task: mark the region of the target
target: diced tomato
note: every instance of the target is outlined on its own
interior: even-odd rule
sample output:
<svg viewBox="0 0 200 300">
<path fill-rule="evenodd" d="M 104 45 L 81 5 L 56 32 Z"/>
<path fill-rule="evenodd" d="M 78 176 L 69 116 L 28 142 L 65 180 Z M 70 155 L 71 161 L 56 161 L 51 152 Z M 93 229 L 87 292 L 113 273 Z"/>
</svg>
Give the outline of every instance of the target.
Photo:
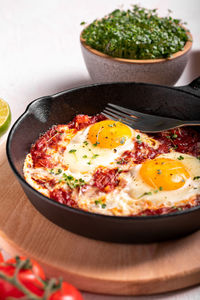
<svg viewBox="0 0 200 300">
<path fill-rule="evenodd" d="M 98 169 L 94 174 L 93 176 L 94 184 L 99 190 L 107 193 L 113 190 L 119 183 L 118 175 L 119 175 L 118 169 Z"/>
<path fill-rule="evenodd" d="M 77 207 L 77 205 L 75 201 L 71 198 L 72 191 L 69 189 L 70 190 L 65 190 L 61 188 L 59 189 L 54 189 L 54 190 L 50 192 L 50 198 L 51 198 L 60 203 L 73 207 Z"/>
<path fill-rule="evenodd" d="M 81 115 L 77 115 L 68 125 L 69 128 L 74 128 L 78 130 L 80 130 L 90 125 L 95 123 L 106 119 L 105 115 L 99 114 L 95 116 Z"/>
</svg>

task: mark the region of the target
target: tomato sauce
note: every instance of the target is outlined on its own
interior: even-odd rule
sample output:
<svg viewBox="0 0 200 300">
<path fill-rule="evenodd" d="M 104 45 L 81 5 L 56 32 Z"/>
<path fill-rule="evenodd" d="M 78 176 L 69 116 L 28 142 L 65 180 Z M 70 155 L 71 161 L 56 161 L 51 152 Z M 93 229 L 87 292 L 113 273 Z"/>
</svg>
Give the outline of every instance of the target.
<svg viewBox="0 0 200 300">
<path fill-rule="evenodd" d="M 55 148 L 55 150 L 58 146 L 58 143 L 61 139 L 62 131 L 58 131 L 59 127 L 60 126 L 54 126 L 38 139 L 36 143 L 31 147 L 31 152 L 33 163 L 34 168 L 41 167 L 53 168 L 54 165 L 52 164 L 50 155 L 46 154 L 48 147 L 51 148 Z"/>
<path fill-rule="evenodd" d="M 53 199 L 58 202 L 63 204 L 68 205 L 68 206 L 77 208 L 78 207 L 76 202 L 71 198 L 72 190 L 68 189 L 69 190 L 65 190 L 61 188 L 57 189 L 52 190 L 54 191 L 50 191 L 50 198 Z"/>
<path fill-rule="evenodd" d="M 100 191 L 105 192 L 107 193 L 112 191 L 119 183 L 118 175 L 119 175 L 118 169 L 99 169 L 94 173 L 93 178 L 94 182 L 94 186 L 97 187 Z"/>
<path fill-rule="evenodd" d="M 118 161 L 118 163 L 123 165 L 128 163 L 132 161 L 137 164 L 143 163 L 146 159 L 154 159 L 158 155 L 164 153 L 168 153 L 172 148 L 178 152 L 189 154 L 199 158 L 200 154 L 200 133 L 190 128 L 180 128 L 171 130 L 152 135 L 151 137 L 160 142 L 160 146 L 156 149 L 153 148 L 147 145 L 142 142 L 134 141 L 134 151 L 125 151 L 121 157 Z"/>
<path fill-rule="evenodd" d="M 41 179 L 36 178 L 32 177 L 32 181 L 33 180 L 39 185 L 44 188 L 48 188 L 49 187 L 53 188 L 56 184 L 56 180 L 54 179 L 48 179 L 48 178 L 43 180 Z"/>
<path fill-rule="evenodd" d="M 104 115 L 100 114 L 98 114 L 94 116 L 82 115 L 77 115 L 68 125 L 69 128 L 73 128 L 79 130 L 85 128 L 90 125 L 104 120 L 107 119 Z"/>
<path fill-rule="evenodd" d="M 159 215 L 168 214 L 174 212 L 183 211 L 190 208 L 200 205 L 200 195 L 197 195 L 197 199 L 194 201 L 193 205 L 189 204 L 183 206 L 175 207 L 163 207 L 158 209 L 152 210 L 154 209 L 147 209 L 143 211 L 136 215 L 139 216 L 146 216 Z"/>
<path fill-rule="evenodd" d="M 154 135 L 154 138 L 161 142 L 163 144 L 167 144 L 173 149 L 179 152 L 188 154 L 192 155 L 196 157 L 200 156 L 200 133 L 189 127 L 185 127 L 183 128 L 179 128 L 173 129 L 169 131 L 165 131 Z"/>
</svg>

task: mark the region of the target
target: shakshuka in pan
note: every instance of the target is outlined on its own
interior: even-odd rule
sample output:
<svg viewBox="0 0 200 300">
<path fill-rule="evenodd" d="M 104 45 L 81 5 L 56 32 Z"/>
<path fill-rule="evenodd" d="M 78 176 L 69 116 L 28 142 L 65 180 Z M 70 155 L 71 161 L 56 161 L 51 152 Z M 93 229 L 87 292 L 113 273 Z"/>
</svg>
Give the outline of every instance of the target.
<svg viewBox="0 0 200 300">
<path fill-rule="evenodd" d="M 175 129 L 155 134 L 145 134 L 122 123 L 107 119 L 103 115 L 99 114 L 95 116 L 77 115 L 69 124 L 55 125 L 39 138 L 31 147 L 30 152 L 26 157 L 24 164 L 24 178 L 34 189 L 57 202 L 86 211 L 94 213 L 118 216 L 158 215 L 186 209 L 200 204 L 200 133 L 189 127 Z"/>
</svg>

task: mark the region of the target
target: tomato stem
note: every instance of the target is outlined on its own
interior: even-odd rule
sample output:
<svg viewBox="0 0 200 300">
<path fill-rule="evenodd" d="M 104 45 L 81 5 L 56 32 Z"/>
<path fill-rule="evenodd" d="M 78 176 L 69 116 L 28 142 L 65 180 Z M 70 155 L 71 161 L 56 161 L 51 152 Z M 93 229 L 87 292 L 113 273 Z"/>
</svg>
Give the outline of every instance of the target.
<svg viewBox="0 0 200 300">
<path fill-rule="evenodd" d="M 55 278 L 51 278 L 48 282 L 47 286 L 46 286 L 44 295 L 43 296 L 43 300 L 47 300 L 51 294 L 60 289 L 62 284 L 62 279 L 60 278 L 57 284 L 57 280 Z"/>
<path fill-rule="evenodd" d="M 62 285 L 62 280 L 61 277 L 58 281 L 54 278 L 53 278 L 48 281 L 44 281 L 40 278 L 38 278 L 43 285 L 44 294 L 41 297 L 34 294 L 23 285 L 18 279 L 18 275 L 21 269 L 32 269 L 32 266 L 29 259 L 23 260 L 19 259 L 21 258 L 16 257 L 16 264 L 8 264 L 14 267 L 15 267 L 15 271 L 13 275 L 14 276 L 9 276 L 4 273 L 4 272 L 0 271 L 0 278 L 8 282 L 14 286 L 25 295 L 19 299 L 24 300 L 48 300 L 52 293 L 53 293 L 60 289 Z M 13 297 L 9 297 L 7 300 L 14 300 L 17 298 Z M 1 263 L 4 265 L 7 263 Z"/>
<path fill-rule="evenodd" d="M 2 272 L 0 270 L 0 278 L 1 278 L 8 282 L 14 286 L 20 290 L 18 291 L 22 291 L 27 297 L 28 295 L 28 299 L 33 300 L 42 300 L 42 298 L 38 297 L 34 294 L 29 291 L 25 286 L 21 284 L 15 276 L 18 274 L 19 270 L 16 272 L 15 273 L 13 277 L 11 277 L 6 275 Z"/>
</svg>

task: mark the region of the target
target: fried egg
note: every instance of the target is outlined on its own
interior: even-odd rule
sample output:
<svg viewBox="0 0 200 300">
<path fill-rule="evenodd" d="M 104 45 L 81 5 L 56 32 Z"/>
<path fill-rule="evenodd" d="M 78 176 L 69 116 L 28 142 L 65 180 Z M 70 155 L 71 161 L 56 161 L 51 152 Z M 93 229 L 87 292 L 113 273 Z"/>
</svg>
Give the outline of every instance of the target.
<svg viewBox="0 0 200 300">
<path fill-rule="evenodd" d="M 133 141 L 137 138 L 138 132 L 132 129 L 126 125 L 120 122 L 116 122 L 111 120 L 105 120 L 91 125 L 84 129 L 77 132 L 77 133 L 70 141 L 66 148 L 63 159 L 63 163 L 68 167 L 70 174 L 76 177 L 80 177 L 81 176 L 88 179 L 95 169 L 101 166 L 111 168 L 118 167 L 116 160 L 119 157 L 126 151 L 134 151 L 134 145 Z M 141 134 L 140 139 L 146 142 L 152 143 L 152 139 L 148 141 L 146 134 Z M 156 141 L 153 143 L 156 144 Z"/>
<path fill-rule="evenodd" d="M 136 199 L 145 199 L 152 201 L 151 206 L 152 209 L 162 204 L 167 207 L 184 205 L 188 199 L 200 193 L 200 185 L 198 180 L 196 179 L 200 173 L 200 162 L 197 158 L 190 155 L 174 152 L 169 152 L 171 153 L 162 154 L 151 160 L 147 160 L 142 164 L 133 167 L 130 171 L 129 186 L 129 190 L 128 192 L 130 196 Z"/>
<path fill-rule="evenodd" d="M 115 122 L 108 120 L 97 123 L 77 132 L 77 133 L 71 140 L 67 146 L 64 155 L 63 159 L 63 163 L 68 167 L 68 171 L 75 176 L 80 176 L 80 173 L 84 178 L 84 175 L 88 177 L 88 174 L 92 174 L 92 173 L 97 167 L 102 166 L 111 167 L 114 163 L 116 158 L 120 156 L 124 151 L 133 149 L 133 145 L 132 138 L 134 137 L 133 130 L 127 126 L 119 122 Z"/>
</svg>

